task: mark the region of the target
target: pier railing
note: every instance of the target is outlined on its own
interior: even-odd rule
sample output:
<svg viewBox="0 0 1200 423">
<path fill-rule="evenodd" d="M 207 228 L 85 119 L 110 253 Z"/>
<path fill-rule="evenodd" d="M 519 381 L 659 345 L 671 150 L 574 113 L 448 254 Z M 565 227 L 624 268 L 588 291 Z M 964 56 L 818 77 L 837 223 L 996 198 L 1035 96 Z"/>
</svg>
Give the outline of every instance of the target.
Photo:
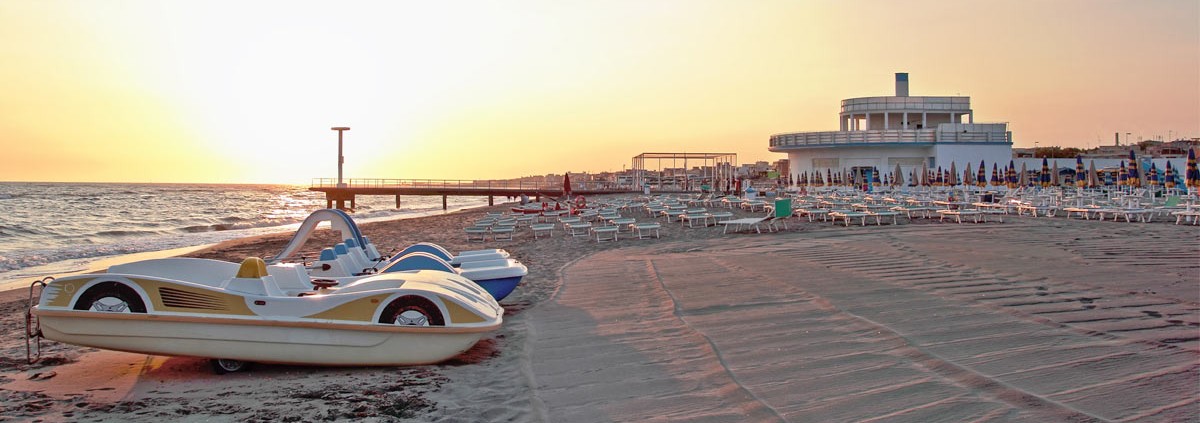
<svg viewBox="0 0 1200 423">
<path fill-rule="evenodd" d="M 360 188 L 383 189 L 439 189 L 488 191 L 493 190 L 552 191 L 562 191 L 563 185 L 561 181 L 548 182 L 542 181 L 498 180 L 456 180 L 434 179 L 385 179 L 365 178 L 343 179 L 343 184 L 339 187 L 337 178 L 313 178 L 310 188 Z M 572 189 L 578 190 L 597 189 L 615 189 L 617 184 L 610 182 L 602 182 L 586 181 L 586 182 L 572 182 Z"/>
</svg>

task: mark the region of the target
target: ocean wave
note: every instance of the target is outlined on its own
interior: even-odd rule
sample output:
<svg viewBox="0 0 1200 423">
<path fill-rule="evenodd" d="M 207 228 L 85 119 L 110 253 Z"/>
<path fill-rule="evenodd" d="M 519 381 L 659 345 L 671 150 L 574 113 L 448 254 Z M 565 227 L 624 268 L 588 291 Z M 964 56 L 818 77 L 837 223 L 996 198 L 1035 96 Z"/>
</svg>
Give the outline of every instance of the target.
<svg viewBox="0 0 1200 423">
<path fill-rule="evenodd" d="M 105 231 L 101 231 L 94 234 L 97 236 L 102 237 L 120 237 L 143 236 L 161 235 L 158 231 L 138 230 L 109 230 Z"/>
</svg>

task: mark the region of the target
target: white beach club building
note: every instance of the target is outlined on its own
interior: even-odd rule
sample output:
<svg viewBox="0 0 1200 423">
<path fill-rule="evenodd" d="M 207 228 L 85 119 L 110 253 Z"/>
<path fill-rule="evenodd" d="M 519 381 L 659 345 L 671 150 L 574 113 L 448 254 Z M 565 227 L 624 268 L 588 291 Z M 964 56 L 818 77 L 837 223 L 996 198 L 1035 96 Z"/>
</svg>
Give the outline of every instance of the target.
<svg viewBox="0 0 1200 423">
<path fill-rule="evenodd" d="M 896 73 L 896 96 L 852 98 L 841 101 L 840 131 L 782 133 L 770 136 L 769 151 L 788 154 L 790 172 L 797 175 L 806 172 L 831 170 L 836 173 L 845 169 L 862 175 L 868 169 L 877 169 L 883 174 L 890 174 L 899 164 L 907 180 L 914 169 L 920 169 L 924 163 L 932 170 L 939 168 L 949 169 L 954 162 L 960 174 L 969 162 L 974 170 L 982 159 L 988 164 L 997 163 L 1007 164 L 1012 158 L 1012 137 L 1005 123 L 975 123 L 969 97 L 952 96 L 908 96 L 908 73 Z"/>
</svg>

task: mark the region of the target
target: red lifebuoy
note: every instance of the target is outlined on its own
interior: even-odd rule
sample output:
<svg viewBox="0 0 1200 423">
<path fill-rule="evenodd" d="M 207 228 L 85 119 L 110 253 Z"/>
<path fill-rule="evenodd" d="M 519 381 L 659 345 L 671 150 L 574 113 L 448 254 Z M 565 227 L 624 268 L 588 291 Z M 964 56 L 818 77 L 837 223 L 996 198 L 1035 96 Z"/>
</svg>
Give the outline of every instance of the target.
<svg viewBox="0 0 1200 423">
<path fill-rule="evenodd" d="M 586 199 L 582 196 L 578 196 L 580 197 L 576 197 L 575 204 L 576 208 L 585 208 L 587 207 L 587 203 Z"/>
</svg>

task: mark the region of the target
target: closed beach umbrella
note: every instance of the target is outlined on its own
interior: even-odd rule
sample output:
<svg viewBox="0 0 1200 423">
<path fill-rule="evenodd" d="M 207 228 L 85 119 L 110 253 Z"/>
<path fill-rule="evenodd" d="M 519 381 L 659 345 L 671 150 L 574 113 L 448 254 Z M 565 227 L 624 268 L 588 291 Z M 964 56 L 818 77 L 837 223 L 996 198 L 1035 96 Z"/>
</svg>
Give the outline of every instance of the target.
<svg viewBox="0 0 1200 423">
<path fill-rule="evenodd" d="M 1012 188 L 1013 184 L 1012 180 L 1015 176 L 1015 170 L 1013 170 L 1011 164 L 1004 168 L 1001 172 L 1001 178 L 1004 186 L 1008 188 Z"/>
<path fill-rule="evenodd" d="M 1047 159 L 1043 157 L 1042 166 L 1041 170 L 1039 174 L 1039 182 L 1042 188 L 1048 188 L 1050 185 L 1050 170 L 1049 165 Z"/>
<path fill-rule="evenodd" d="M 1200 167 L 1197 166 L 1197 161 L 1194 150 L 1195 149 L 1189 148 L 1185 172 L 1185 185 L 1190 191 L 1200 188 Z"/>
<path fill-rule="evenodd" d="M 1141 187 L 1139 167 L 1134 151 L 1131 149 L 1129 153 L 1129 161 L 1130 161 L 1128 170 L 1127 185 L 1134 187 Z"/>
<path fill-rule="evenodd" d="M 1029 186 L 1031 181 L 1029 180 L 1026 165 L 1023 161 L 1018 178 L 1018 186 L 1024 187 Z"/>
<path fill-rule="evenodd" d="M 1001 185 L 1001 180 L 1000 182 L 998 167 L 998 163 L 994 162 L 991 174 L 990 181 L 990 185 L 998 187 Z"/>
<path fill-rule="evenodd" d="M 1151 162 L 1150 168 L 1146 171 L 1146 178 L 1147 182 L 1151 187 L 1159 185 L 1158 171 L 1155 163 Z"/>
<path fill-rule="evenodd" d="M 1097 171 L 1095 168 L 1094 160 L 1089 160 L 1089 165 L 1087 175 L 1087 186 L 1090 188 L 1095 188 L 1099 186 L 1099 179 Z"/>
<path fill-rule="evenodd" d="M 569 200 L 571 196 L 571 182 L 569 177 L 569 173 L 565 173 L 563 181 L 563 195 Z"/>
<path fill-rule="evenodd" d="M 935 187 L 936 186 L 944 186 L 945 182 L 945 176 L 943 171 L 941 167 L 939 166 L 936 171 L 933 183 Z"/>
<path fill-rule="evenodd" d="M 987 186 L 986 164 L 982 159 L 976 174 L 976 180 L 975 182 L 978 187 L 983 188 Z"/>
<path fill-rule="evenodd" d="M 974 177 L 974 173 L 971 166 L 972 166 L 970 162 L 968 162 L 964 171 L 962 181 L 963 185 L 970 186 L 975 184 Z"/>
<path fill-rule="evenodd" d="M 893 173 L 892 180 L 893 186 L 902 186 L 904 183 L 904 179 L 901 167 L 899 163 L 897 163 L 894 168 Z"/>
<path fill-rule="evenodd" d="M 826 186 L 832 186 L 834 181 L 833 178 L 832 173 L 830 168 L 827 168 L 826 177 Z"/>
<path fill-rule="evenodd" d="M 1129 177 L 1125 184 L 1132 186 L 1141 186 L 1141 173 L 1138 164 L 1138 156 L 1133 155 L 1133 150 L 1129 150 Z"/>
<path fill-rule="evenodd" d="M 958 176 L 957 172 L 956 163 L 952 161 L 950 168 L 948 177 L 946 181 L 947 185 L 952 186 L 958 186 L 957 180 Z"/>
<path fill-rule="evenodd" d="M 1084 166 L 1082 161 L 1082 157 L 1077 155 L 1076 160 L 1076 165 L 1075 169 L 1076 173 L 1075 178 L 1075 183 L 1078 188 L 1084 188 L 1087 184 L 1087 178 L 1085 173 Z"/>
<path fill-rule="evenodd" d="M 877 186 L 875 187 L 881 186 L 881 179 L 880 181 L 881 176 L 879 170 L 873 166 L 872 171 L 872 180 L 871 182 L 872 186 Z"/>
<path fill-rule="evenodd" d="M 1122 186 L 1127 185 L 1129 173 L 1128 175 L 1128 169 L 1125 164 L 1124 160 L 1122 160 L 1119 167 L 1118 174 L 1117 185 Z"/>
<path fill-rule="evenodd" d="M 1059 169 L 1057 165 L 1057 160 L 1052 162 L 1051 179 L 1051 186 L 1060 186 Z"/>
<path fill-rule="evenodd" d="M 1171 189 L 1175 188 L 1175 173 L 1170 161 L 1167 160 L 1164 173 L 1164 180 L 1163 184 L 1166 189 Z"/>
<path fill-rule="evenodd" d="M 922 163 L 921 174 L 921 178 L 919 184 L 922 186 L 930 186 L 929 176 L 928 163 Z"/>
</svg>

